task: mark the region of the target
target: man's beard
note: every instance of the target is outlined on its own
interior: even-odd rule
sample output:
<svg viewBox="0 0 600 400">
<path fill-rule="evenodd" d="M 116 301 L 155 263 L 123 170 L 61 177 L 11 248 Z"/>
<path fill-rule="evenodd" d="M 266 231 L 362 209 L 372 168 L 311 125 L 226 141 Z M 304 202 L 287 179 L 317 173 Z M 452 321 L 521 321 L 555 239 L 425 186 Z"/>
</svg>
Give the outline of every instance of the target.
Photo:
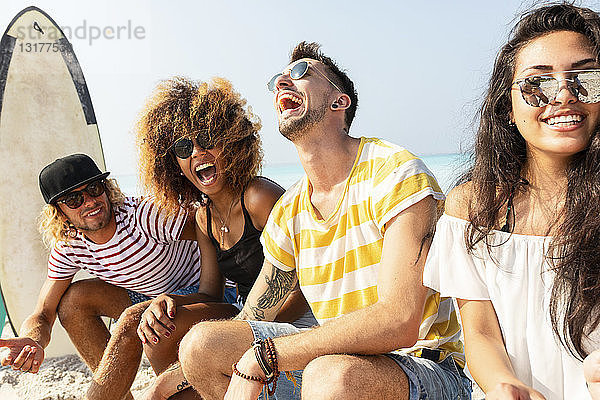
<svg viewBox="0 0 600 400">
<path fill-rule="evenodd" d="M 80 231 L 85 234 L 87 232 L 94 232 L 102 229 L 106 227 L 110 222 L 112 215 L 112 211 L 110 208 L 105 214 L 105 218 L 99 221 L 96 221 L 91 223 L 87 223 L 82 220 L 84 219 L 79 218 L 75 221 L 71 221 L 72 225 Z"/>
<path fill-rule="evenodd" d="M 288 119 L 279 123 L 279 131 L 284 137 L 293 142 L 295 140 L 302 137 L 305 132 L 323 120 L 327 109 L 327 95 L 325 95 L 321 106 L 317 108 L 308 110 L 304 116 L 296 119 Z"/>
</svg>

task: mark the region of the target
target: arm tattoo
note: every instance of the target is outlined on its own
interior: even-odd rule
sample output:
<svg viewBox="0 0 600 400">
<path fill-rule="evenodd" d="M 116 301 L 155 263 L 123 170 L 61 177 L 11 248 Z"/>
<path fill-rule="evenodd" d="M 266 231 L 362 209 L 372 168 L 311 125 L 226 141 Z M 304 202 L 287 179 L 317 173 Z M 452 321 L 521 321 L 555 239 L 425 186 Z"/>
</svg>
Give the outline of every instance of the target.
<svg viewBox="0 0 600 400">
<path fill-rule="evenodd" d="M 179 392 L 190 386 L 189 382 L 184 377 L 184 380 L 176 386 L 177 392 Z M 177 361 L 174 363 L 165 370 L 164 373 L 172 372 L 176 370 L 181 368 L 179 361 Z"/>
<path fill-rule="evenodd" d="M 265 315 L 263 310 L 262 310 L 258 307 L 251 306 L 250 309 L 252 310 L 253 316 L 255 320 L 263 320 L 265 319 Z"/>
<path fill-rule="evenodd" d="M 183 390 L 189 386 L 189 385 L 188 381 L 184 379 L 178 386 L 177 384 L 177 390 L 178 392 Z"/>
<path fill-rule="evenodd" d="M 267 289 L 258 299 L 256 305 L 250 305 L 248 301 L 242 310 L 234 319 L 241 319 L 266 320 L 265 311 L 276 306 L 293 288 L 296 282 L 296 278 L 295 271 L 284 271 L 274 266 L 270 277 L 264 277 L 267 284 Z"/>
<path fill-rule="evenodd" d="M 268 287 L 266 291 L 259 297 L 257 307 L 258 309 L 263 310 L 268 309 L 273 307 L 288 294 L 295 284 L 295 271 L 284 271 L 276 267 L 273 267 L 271 276 L 265 278 Z"/>
<path fill-rule="evenodd" d="M 296 283 L 296 275 L 294 270 L 290 271 L 284 271 L 274 266 L 270 277 L 264 277 L 267 284 L 267 289 L 258 299 L 256 305 L 252 305 L 247 301 L 240 313 L 233 319 L 240 320 L 245 320 L 249 319 L 256 320 L 266 320 L 265 311 L 276 306 L 282 299 L 284 299 L 293 288 Z"/>
</svg>

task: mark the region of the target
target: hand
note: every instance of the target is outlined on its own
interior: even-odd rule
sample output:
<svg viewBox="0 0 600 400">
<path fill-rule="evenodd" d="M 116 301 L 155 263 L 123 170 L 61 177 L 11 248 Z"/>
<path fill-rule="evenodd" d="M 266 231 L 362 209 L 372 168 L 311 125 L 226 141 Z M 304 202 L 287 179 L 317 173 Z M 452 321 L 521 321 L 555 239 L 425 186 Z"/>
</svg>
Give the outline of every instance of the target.
<svg viewBox="0 0 600 400">
<path fill-rule="evenodd" d="M 176 329 L 175 325 L 172 320 L 175 316 L 176 310 L 176 304 L 172 297 L 166 294 L 162 294 L 155 298 L 141 316 L 140 323 L 137 330 L 137 333 L 141 341 L 146 344 L 157 344 L 162 336 L 169 339 L 171 332 Z"/>
<path fill-rule="evenodd" d="M 546 400 L 542 394 L 531 388 L 523 385 L 504 383 L 500 383 L 492 390 L 486 393 L 485 400 Z"/>
<path fill-rule="evenodd" d="M 256 400 L 260 394 L 263 386 L 260 382 L 245 379 L 233 373 L 231 379 L 224 400 Z M 241 372 L 247 375 L 260 377 L 265 379 L 264 373 L 261 369 L 256 360 L 253 349 L 248 349 L 237 363 L 237 369 Z"/>
<path fill-rule="evenodd" d="M 593 400 L 600 400 L 600 350 L 596 350 L 587 356 L 584 361 L 584 373 L 585 379 L 588 385 L 588 389 Z"/>
<path fill-rule="evenodd" d="M 11 365 L 14 370 L 19 370 L 23 372 L 37 373 L 44 358 L 44 348 L 32 339 L 27 337 L 17 337 L 19 338 L 4 339 L 0 339 L 0 347 L 6 347 L 10 349 L 10 353 L 1 360 L 1 365 L 4 366 Z"/>
</svg>

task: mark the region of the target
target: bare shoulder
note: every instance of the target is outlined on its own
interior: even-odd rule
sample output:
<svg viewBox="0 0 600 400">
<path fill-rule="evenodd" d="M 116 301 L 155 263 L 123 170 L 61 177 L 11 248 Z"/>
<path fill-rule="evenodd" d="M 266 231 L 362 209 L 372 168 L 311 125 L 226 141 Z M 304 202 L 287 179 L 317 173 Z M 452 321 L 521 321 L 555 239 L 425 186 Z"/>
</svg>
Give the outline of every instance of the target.
<svg viewBox="0 0 600 400">
<path fill-rule="evenodd" d="M 448 194 L 445 203 L 445 213 L 451 216 L 463 219 L 468 219 L 468 212 L 473 192 L 472 182 L 467 182 L 452 189 Z"/>
<path fill-rule="evenodd" d="M 196 227 L 198 229 L 204 234 L 206 235 L 207 219 L 206 210 L 206 206 L 198 206 L 196 209 L 195 217 Z"/>
<path fill-rule="evenodd" d="M 262 177 L 255 177 L 250 183 L 246 189 L 244 196 L 244 201 L 249 212 L 260 210 L 268 207 L 268 212 L 285 191 L 282 187 L 273 181 Z"/>
<path fill-rule="evenodd" d="M 255 177 L 248 186 L 244 194 L 244 203 L 252 219 L 253 223 L 257 229 L 262 230 L 274 205 L 285 191 L 282 187 L 273 181 L 262 177 Z"/>
</svg>

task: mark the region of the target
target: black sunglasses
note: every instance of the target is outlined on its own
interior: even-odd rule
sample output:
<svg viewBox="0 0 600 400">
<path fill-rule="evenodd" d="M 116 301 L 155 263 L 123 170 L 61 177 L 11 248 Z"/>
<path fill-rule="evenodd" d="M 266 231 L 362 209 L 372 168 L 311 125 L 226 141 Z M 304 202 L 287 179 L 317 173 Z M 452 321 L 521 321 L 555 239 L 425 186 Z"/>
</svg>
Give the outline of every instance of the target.
<svg viewBox="0 0 600 400">
<path fill-rule="evenodd" d="M 186 159 L 191 156 L 193 151 L 194 143 L 192 139 L 188 138 L 179 138 L 171 145 L 167 151 L 172 151 L 175 156 L 181 159 Z M 201 149 L 206 150 L 210 150 L 214 148 L 214 144 L 209 139 L 206 131 L 202 131 L 196 135 L 195 139 L 196 143 Z"/>
<path fill-rule="evenodd" d="M 80 207 L 84 202 L 84 196 L 83 192 L 85 192 L 90 196 L 95 198 L 101 196 L 105 191 L 105 186 L 103 181 L 95 181 L 80 190 L 75 190 L 70 192 L 57 201 L 57 203 L 64 203 L 68 208 L 72 209 L 76 209 Z"/>
<path fill-rule="evenodd" d="M 289 75 L 292 80 L 296 80 L 300 79 L 308 72 L 310 65 L 307 61 L 300 61 L 293 66 L 289 71 Z M 276 80 L 284 73 L 275 74 L 267 84 L 268 89 L 272 92 L 276 92 Z M 336 89 L 342 93 L 345 93 L 333 82 L 323 73 L 313 66 L 313 70 L 315 71 L 333 85 Z"/>
<path fill-rule="evenodd" d="M 583 103 L 596 103 L 600 102 L 600 70 L 596 69 L 578 70 L 561 71 L 548 74 L 543 74 L 531 76 L 515 81 L 512 85 L 518 85 L 523 99 L 529 105 L 535 107 L 542 107 L 554 102 L 561 89 L 560 81 L 566 81 L 566 87 L 573 96 Z M 560 73 L 569 75 L 569 78 L 558 79 L 553 76 Z"/>
</svg>

